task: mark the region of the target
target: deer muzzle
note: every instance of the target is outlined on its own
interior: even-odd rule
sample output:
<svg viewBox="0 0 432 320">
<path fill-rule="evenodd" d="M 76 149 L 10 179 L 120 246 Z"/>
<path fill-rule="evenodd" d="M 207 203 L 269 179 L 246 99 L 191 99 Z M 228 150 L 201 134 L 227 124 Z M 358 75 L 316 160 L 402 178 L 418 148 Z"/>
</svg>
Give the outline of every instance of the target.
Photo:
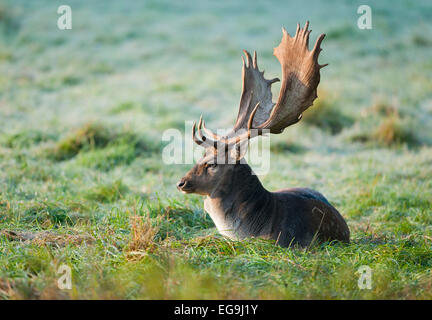
<svg viewBox="0 0 432 320">
<path fill-rule="evenodd" d="M 177 189 L 183 192 L 184 193 L 190 193 L 191 191 L 191 185 L 189 181 L 187 179 L 183 178 L 177 183 Z"/>
</svg>

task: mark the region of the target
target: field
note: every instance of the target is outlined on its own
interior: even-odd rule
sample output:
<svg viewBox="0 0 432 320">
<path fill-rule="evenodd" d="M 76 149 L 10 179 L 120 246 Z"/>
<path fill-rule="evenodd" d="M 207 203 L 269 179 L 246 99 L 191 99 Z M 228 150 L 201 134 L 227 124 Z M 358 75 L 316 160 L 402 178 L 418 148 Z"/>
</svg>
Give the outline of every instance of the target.
<svg viewBox="0 0 432 320">
<path fill-rule="evenodd" d="M 264 1 L 67 1 L 73 11 L 73 30 L 57 29 L 57 8 L 65 1 L 42 0 L 38 1 L 8 0 L 0 2 L 0 298 L 10 299 L 432 299 L 432 7 L 429 1 L 371 1 L 373 24 L 371 31 L 357 28 L 357 6 L 367 3 L 355 1 L 315 1 L 307 6 L 298 2 Z M 327 33 L 319 63 L 330 63 L 322 70 L 318 98 L 300 123 L 271 138 L 271 169 L 259 178 L 268 190 L 299 186 L 309 187 L 322 192 L 346 219 L 351 231 L 351 244 L 318 245 L 305 250 L 280 248 L 272 241 L 254 239 L 238 242 L 221 237 L 203 208 L 203 197 L 177 192 L 176 183 L 192 165 L 167 165 L 160 156 L 165 145 L 160 136 L 169 128 L 185 131 L 185 121 L 197 120 L 202 113 L 209 128 L 229 128 L 235 120 L 241 89 L 241 50 L 258 52 L 259 64 L 269 78 L 280 76 L 280 66 L 272 54 L 281 37 L 282 25 L 293 35 L 297 22 L 311 21 L 311 43 L 321 33 Z M 72 290 L 61 290 L 56 286 L 61 264 L 72 269 Z M 372 289 L 360 289 L 358 268 L 364 264 L 372 269 Z M 279 89 L 274 85 L 274 100 Z"/>
</svg>

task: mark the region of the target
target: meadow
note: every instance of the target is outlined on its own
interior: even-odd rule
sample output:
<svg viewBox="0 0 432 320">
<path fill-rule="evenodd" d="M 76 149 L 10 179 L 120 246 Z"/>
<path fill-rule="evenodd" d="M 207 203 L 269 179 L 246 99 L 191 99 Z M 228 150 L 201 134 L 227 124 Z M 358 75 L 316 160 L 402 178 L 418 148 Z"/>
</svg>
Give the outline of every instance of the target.
<svg viewBox="0 0 432 320">
<path fill-rule="evenodd" d="M 73 13 L 73 30 L 57 29 L 57 9 L 64 1 L 1 0 L 0 5 L 0 299 L 432 299 L 432 7 L 429 1 L 314 1 L 310 3 L 271 1 L 68 1 Z M 176 190 L 176 183 L 192 165 L 166 165 L 160 156 L 165 145 L 160 136 L 170 127 L 184 131 L 185 121 L 197 120 L 202 113 L 210 128 L 229 128 L 234 123 L 241 90 L 241 57 L 243 49 L 258 52 L 259 64 L 269 78 L 280 76 L 280 67 L 272 52 L 280 40 L 282 25 L 293 35 L 297 22 L 311 21 L 312 41 L 321 33 L 327 33 L 319 63 L 330 63 L 322 71 L 317 102 L 304 115 L 303 120 L 280 135 L 271 137 L 271 165 L 269 173 L 259 178 L 268 190 L 300 186 L 313 188 L 323 193 L 345 218 L 351 230 L 351 244 L 324 244 L 305 249 L 281 248 L 272 241 L 256 239 L 232 241 L 220 236 L 203 208 L 203 197 L 183 194 Z M 370 31 L 357 28 L 357 7 L 363 3 L 372 7 L 373 26 Z M 59 266 L 64 264 L 72 269 L 72 290 L 60 290 L 57 285 Z M 372 271 L 372 289 L 358 288 L 359 266 L 368 265 Z M 274 85 L 274 100 L 279 86 Z"/>
</svg>

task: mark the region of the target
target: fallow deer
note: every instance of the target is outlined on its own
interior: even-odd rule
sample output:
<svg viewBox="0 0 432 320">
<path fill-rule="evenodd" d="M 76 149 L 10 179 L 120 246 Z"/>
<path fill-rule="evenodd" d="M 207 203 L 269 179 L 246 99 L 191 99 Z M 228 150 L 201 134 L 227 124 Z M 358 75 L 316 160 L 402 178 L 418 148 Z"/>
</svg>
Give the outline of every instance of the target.
<svg viewBox="0 0 432 320">
<path fill-rule="evenodd" d="M 298 122 L 306 109 L 312 105 L 317 96 L 317 89 L 320 79 L 320 69 L 327 65 L 318 64 L 318 57 L 321 50 L 320 45 L 326 34 L 319 35 L 311 52 L 308 47 L 310 31 L 308 30 L 309 22 L 306 22 L 304 29 L 297 25 L 296 35 L 292 38 L 284 28 L 281 42 L 274 50 L 274 54 L 281 64 L 282 74 L 281 88 L 277 102 L 272 102 L 271 85 L 280 79 L 267 80 L 258 68 L 256 52 L 253 57 L 245 50 L 246 62 L 242 55 L 243 65 L 242 74 L 243 86 L 237 119 L 231 131 L 225 135 L 219 135 L 206 128 L 201 116 L 198 126 L 194 123 L 192 130 L 194 143 L 205 147 L 205 154 L 197 163 L 177 184 L 177 188 L 184 193 L 194 193 L 206 196 L 204 207 L 214 222 L 219 232 L 223 235 L 236 240 L 252 237 L 257 237 L 275 240 L 280 246 L 287 247 L 294 245 L 305 247 L 316 241 L 321 242 L 337 240 L 349 243 L 350 232 L 345 220 L 321 193 L 307 188 L 293 188 L 272 192 L 266 190 L 243 158 L 245 152 L 239 147 L 253 137 L 267 133 L 280 134 L 285 128 Z"/>
</svg>

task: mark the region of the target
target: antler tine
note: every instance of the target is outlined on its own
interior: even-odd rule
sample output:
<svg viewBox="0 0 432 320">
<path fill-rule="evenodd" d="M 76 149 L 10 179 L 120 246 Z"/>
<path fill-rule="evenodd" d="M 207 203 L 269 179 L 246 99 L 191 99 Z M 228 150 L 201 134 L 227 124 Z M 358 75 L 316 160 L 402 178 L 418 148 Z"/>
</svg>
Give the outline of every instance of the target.
<svg viewBox="0 0 432 320">
<path fill-rule="evenodd" d="M 303 33 L 303 35 L 305 42 L 305 46 L 307 50 L 309 47 L 309 38 L 310 34 L 312 31 L 313 30 L 308 30 L 309 25 L 309 21 L 306 21 Z"/>
<path fill-rule="evenodd" d="M 202 131 L 201 133 L 202 124 L 203 118 L 202 120 L 202 115 L 201 115 L 199 120 L 198 127 L 198 135 L 200 139 L 204 142 L 207 140 L 207 137 L 203 136 Z"/>
<path fill-rule="evenodd" d="M 322 42 L 326 35 L 325 34 L 321 34 L 317 39 L 315 43 L 314 47 L 312 50 L 314 58 L 320 69 L 328 65 L 328 63 L 321 65 L 317 62 L 319 54 L 322 50 L 322 49 L 320 46 Z"/>
<path fill-rule="evenodd" d="M 192 137 L 194 142 L 198 145 L 202 145 L 203 143 L 204 142 L 200 140 L 196 137 L 195 133 L 196 129 L 196 121 L 194 121 L 192 129 Z"/>
<path fill-rule="evenodd" d="M 237 144 L 243 141 L 251 138 L 252 136 L 252 129 L 257 129 L 257 134 L 252 137 L 254 137 L 259 136 L 263 134 L 263 130 L 259 128 L 254 128 L 253 126 L 253 122 L 255 115 L 257 111 L 260 106 L 260 102 L 258 102 L 251 113 L 249 117 L 247 127 L 247 131 L 240 134 L 232 137 L 228 139 L 223 139 L 223 143 L 226 145 L 232 145 Z"/>
<path fill-rule="evenodd" d="M 221 139 L 221 136 L 220 136 L 209 129 L 205 126 L 205 122 L 203 119 L 202 127 L 203 131 L 208 135 L 212 137 L 212 139 L 217 140 Z"/>
<path fill-rule="evenodd" d="M 251 114 L 248 121 L 248 135 L 250 139 L 250 131 L 252 127 L 254 118 L 257 111 L 260 105 L 260 102 L 258 102 L 251 113 Z"/>
<path fill-rule="evenodd" d="M 319 53 L 322 49 L 320 47 L 321 44 L 326 35 L 325 34 L 321 34 L 317 39 L 315 43 L 314 47 L 312 51 L 313 51 L 314 55 L 318 55 Z"/>
<path fill-rule="evenodd" d="M 303 28 L 305 35 L 308 30 L 309 25 L 309 21 L 307 20 L 305 24 L 304 30 Z"/>
<path fill-rule="evenodd" d="M 247 63 L 246 67 L 249 68 L 255 65 L 254 64 L 252 61 L 252 59 L 250 53 L 246 50 L 243 50 L 244 53 L 247 59 Z"/>
<path fill-rule="evenodd" d="M 203 119 L 201 114 L 197 130 L 198 136 L 206 146 L 207 147 L 211 146 L 217 149 L 217 140 L 212 140 L 203 135 L 201 130 L 203 123 Z"/>
<path fill-rule="evenodd" d="M 196 134 L 195 135 L 196 129 L 196 122 L 194 122 L 192 129 L 192 136 L 193 140 L 197 145 L 201 146 L 201 145 L 206 148 L 209 147 L 217 148 L 217 143 L 214 141 L 208 139 L 204 136 L 202 134 L 200 130 L 200 126 L 202 125 L 202 121 L 201 118 L 198 127 L 198 138 Z"/>
</svg>

